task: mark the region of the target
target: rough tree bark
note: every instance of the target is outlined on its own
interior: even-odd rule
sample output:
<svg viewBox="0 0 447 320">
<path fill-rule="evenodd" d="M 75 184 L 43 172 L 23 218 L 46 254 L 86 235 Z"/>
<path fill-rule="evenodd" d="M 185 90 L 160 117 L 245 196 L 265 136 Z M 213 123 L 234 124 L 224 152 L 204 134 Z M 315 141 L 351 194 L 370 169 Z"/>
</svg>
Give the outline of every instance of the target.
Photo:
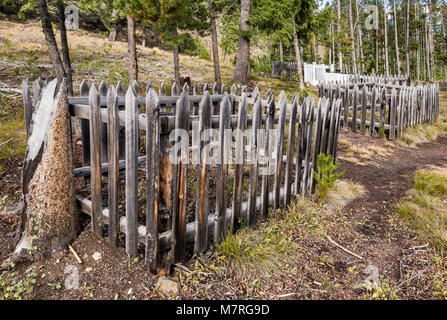
<svg viewBox="0 0 447 320">
<path fill-rule="evenodd" d="M 220 63 L 219 60 L 219 54 L 218 50 L 219 50 L 217 34 L 216 17 L 215 8 L 214 10 L 213 4 L 213 0 L 209 0 L 210 15 L 211 25 L 211 32 L 212 48 L 214 71 L 215 82 L 217 83 L 218 88 L 221 88 Z"/>
<path fill-rule="evenodd" d="M 433 9 L 432 0 L 428 0 L 427 7 L 428 5 L 428 39 L 429 55 L 429 59 L 431 74 L 434 78 L 435 74 L 434 51 L 433 27 Z"/>
<path fill-rule="evenodd" d="M 250 40 L 249 36 L 250 26 L 248 20 L 250 12 L 250 0 L 241 0 L 240 19 L 240 32 L 238 50 L 236 58 L 236 63 L 234 72 L 233 77 L 233 81 L 236 81 L 240 83 L 245 84 L 247 81 L 249 69 L 250 55 Z"/>
<path fill-rule="evenodd" d="M 297 66 L 297 71 L 299 79 L 299 84 L 300 88 L 304 88 L 304 83 L 302 71 L 302 63 L 301 52 L 298 39 L 297 33 L 296 31 L 295 18 L 292 19 L 293 34 L 294 44 L 295 54 Z"/>
<path fill-rule="evenodd" d="M 128 39 L 128 56 L 129 60 L 128 71 L 130 83 L 133 83 L 134 80 L 138 81 L 138 62 L 137 58 L 136 35 L 136 23 L 135 18 L 128 14 L 127 15 L 127 19 Z"/>
<path fill-rule="evenodd" d="M 280 42 L 280 62 L 284 62 L 283 53 L 283 44 L 281 40 Z"/>
<path fill-rule="evenodd" d="M 16 256 L 39 258 L 50 255 L 52 252 L 64 250 L 74 240 L 79 229 L 79 224 L 75 201 L 72 150 L 71 137 L 69 127 L 70 116 L 68 106 L 67 84 L 66 79 L 55 78 L 43 90 L 42 95 L 31 120 L 30 132 L 24 164 L 22 185 L 23 190 L 24 208 L 22 215 L 22 223 L 23 231 L 21 239 L 14 252 Z"/>
</svg>

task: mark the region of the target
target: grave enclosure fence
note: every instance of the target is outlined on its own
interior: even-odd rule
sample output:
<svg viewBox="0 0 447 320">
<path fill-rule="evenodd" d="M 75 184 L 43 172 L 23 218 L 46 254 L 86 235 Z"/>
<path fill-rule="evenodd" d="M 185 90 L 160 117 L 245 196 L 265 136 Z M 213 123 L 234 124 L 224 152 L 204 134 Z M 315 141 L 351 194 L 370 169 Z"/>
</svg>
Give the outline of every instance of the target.
<svg viewBox="0 0 447 320">
<path fill-rule="evenodd" d="M 118 246 L 121 239 L 125 239 L 126 253 L 136 257 L 144 247 L 146 264 L 153 273 L 174 263 L 182 263 L 191 252 L 203 252 L 213 243 L 220 243 L 228 231 L 234 233 L 243 225 L 251 226 L 275 213 L 280 206 L 286 207 L 295 195 L 307 196 L 315 191 L 313 176 L 316 160 L 320 153 L 329 154 L 336 158 L 342 100 L 323 97 L 316 103 L 312 97 L 300 98 L 296 93 L 289 104 L 284 91 L 276 99 L 269 89 L 263 98 L 258 88 L 248 93 L 244 87 L 240 93 L 234 84 L 227 94 L 225 86 L 209 88 L 206 83 L 201 94 L 197 85 L 190 89 L 187 84 L 181 90 L 175 83 L 172 87 L 171 95 L 167 97 L 165 86 L 161 84 L 158 94 L 150 83 L 146 88 L 146 94 L 141 96 L 139 84 L 135 82 L 126 89 L 122 84 L 107 86 L 104 81 L 98 86 L 82 81 L 79 96 L 69 98 L 70 114 L 81 120 L 84 167 L 74 168 L 74 177 L 85 179 L 90 187 L 76 195 L 77 204 L 81 211 L 91 216 L 92 230 L 101 237 L 106 229 L 111 246 Z M 23 86 L 23 98 L 27 125 L 32 114 L 32 107 L 39 103 L 40 92 L 45 89 L 44 81 L 34 80 L 32 97 L 26 80 Z M 180 161 L 171 163 L 169 155 L 171 148 L 178 140 L 172 141 L 168 138 L 174 129 L 183 129 L 188 135 L 187 155 L 180 157 Z M 204 152 L 205 143 L 200 138 L 207 129 L 216 129 L 213 153 Z M 219 161 L 191 161 L 191 156 L 205 160 L 211 154 Z M 225 134 L 226 129 L 236 133 L 228 139 Z M 225 148 L 232 151 L 229 157 L 225 152 Z M 275 135 L 263 134 L 273 130 Z M 229 164 L 223 157 L 230 158 Z"/>
<path fill-rule="evenodd" d="M 340 122 L 343 129 L 373 136 L 386 136 L 390 140 L 394 140 L 403 135 L 404 128 L 410 127 L 424 123 L 433 123 L 439 115 L 439 83 L 420 85 L 409 85 L 407 78 L 382 78 L 371 76 L 352 76 L 347 83 L 322 83 L 319 87 L 319 97 L 329 98 L 333 97 L 342 99 L 342 113 Z"/>
</svg>

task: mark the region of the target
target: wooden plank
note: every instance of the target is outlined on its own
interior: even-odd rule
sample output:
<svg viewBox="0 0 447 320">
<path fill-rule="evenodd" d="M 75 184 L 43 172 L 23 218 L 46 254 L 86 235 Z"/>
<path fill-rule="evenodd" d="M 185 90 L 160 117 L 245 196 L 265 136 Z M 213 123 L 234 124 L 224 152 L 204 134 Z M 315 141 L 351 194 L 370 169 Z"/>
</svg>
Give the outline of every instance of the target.
<svg viewBox="0 0 447 320">
<path fill-rule="evenodd" d="M 244 172 L 244 164 L 245 142 L 246 138 L 244 132 L 246 127 L 247 105 L 247 98 L 244 92 L 238 106 L 238 116 L 236 138 L 234 172 L 233 195 L 233 203 L 232 207 L 233 211 L 230 223 L 230 229 L 232 233 L 235 233 L 238 228 L 240 224 L 240 214 L 242 199 L 242 192 Z"/>
<path fill-rule="evenodd" d="M 349 107 L 349 99 L 350 97 L 349 86 L 346 86 L 345 88 L 343 102 L 343 109 L 344 107 L 343 116 L 344 116 L 343 121 L 343 128 L 346 130 L 348 130 L 348 125 Z"/>
<path fill-rule="evenodd" d="M 386 89 L 387 88 L 383 88 L 382 90 L 380 107 L 379 124 L 379 133 L 383 130 L 384 132 L 385 128 L 385 115 L 387 102 Z"/>
<path fill-rule="evenodd" d="M 391 92 L 391 102 L 389 116 L 390 120 L 389 121 L 390 125 L 389 134 L 388 138 L 391 140 L 395 140 L 395 133 L 396 127 L 395 129 L 396 113 L 396 90 L 393 88 Z"/>
<path fill-rule="evenodd" d="M 186 252 L 186 223 L 187 193 L 188 167 L 188 156 L 187 151 L 188 147 L 182 147 L 180 151 L 180 157 L 177 162 L 173 165 L 172 188 L 173 192 L 172 197 L 172 225 L 173 245 L 170 254 L 169 260 L 173 263 L 182 262 L 185 260 Z M 189 126 L 189 102 L 188 95 L 185 91 L 176 102 L 176 112 L 175 127 L 180 130 L 188 132 Z M 176 143 L 183 145 L 189 146 L 189 133 L 188 138 L 186 142 L 181 136 L 176 137 Z"/>
<path fill-rule="evenodd" d="M 125 161 L 125 151 L 126 147 L 125 134 L 125 129 L 124 127 L 120 127 L 119 132 L 119 159 Z M 120 80 L 117 84 L 116 89 L 116 94 L 118 98 L 126 96 L 125 95 L 125 89 L 123 84 Z M 118 108 L 120 111 L 124 111 L 124 106 Z"/>
<path fill-rule="evenodd" d="M 336 116 L 335 133 L 335 137 L 333 142 L 331 154 L 333 158 L 334 163 L 336 162 L 337 154 L 338 142 L 339 138 L 340 124 L 341 118 L 342 104 L 341 106 L 342 102 L 341 100 L 337 100 L 336 103 Z"/>
<path fill-rule="evenodd" d="M 204 149 L 207 141 L 202 140 L 205 138 L 205 131 L 211 127 L 211 123 L 212 107 L 209 92 L 206 92 L 199 106 L 199 128 L 198 132 L 200 139 L 198 151 L 199 157 L 199 162 L 197 168 L 197 179 L 198 185 L 196 199 L 195 227 L 194 250 L 196 253 L 205 251 L 208 245 L 208 211 L 209 205 L 208 201 L 209 169 L 209 165 L 210 159 L 208 150 Z"/>
<path fill-rule="evenodd" d="M 353 108 L 352 125 L 352 132 L 356 132 L 357 115 L 358 99 L 358 92 L 359 90 L 357 85 L 355 85 L 354 88 L 353 104 Z"/>
<path fill-rule="evenodd" d="M 372 89 L 371 103 L 370 114 L 370 115 L 369 136 L 374 136 L 375 113 L 376 107 L 376 97 L 377 91 L 376 93 L 376 88 L 375 85 Z"/>
<path fill-rule="evenodd" d="M 213 115 L 217 115 L 219 111 L 218 108 L 218 103 L 217 101 L 213 101 L 212 103 L 211 114 Z M 219 95 L 219 88 L 216 82 L 215 82 L 213 86 L 213 94 L 215 95 Z M 211 103 L 211 100 L 210 101 Z"/>
<path fill-rule="evenodd" d="M 272 96 L 266 110 L 266 114 L 267 118 L 264 127 L 264 144 L 262 161 L 263 163 L 263 168 L 261 186 L 261 218 L 263 219 L 267 218 L 268 214 L 269 196 L 270 192 L 271 178 L 271 173 L 270 173 L 272 164 L 271 161 L 271 157 L 273 144 L 271 140 L 270 131 L 271 133 L 274 125 L 275 102 Z"/>
<path fill-rule="evenodd" d="M 107 162 L 107 157 L 108 153 L 107 148 L 108 148 L 107 141 L 107 134 L 108 130 L 107 127 L 107 123 L 102 122 L 101 125 L 101 145 L 102 163 Z M 107 96 L 107 92 L 108 90 L 107 86 L 104 80 L 100 82 L 99 88 L 99 92 L 100 96 L 105 97 Z M 104 108 L 106 107 L 105 105 Z"/>
<path fill-rule="evenodd" d="M 91 223 L 93 232 L 102 237 L 102 203 L 101 176 L 101 128 L 100 113 L 99 94 L 97 90 L 96 85 L 92 83 L 89 93 L 90 121 L 90 139 L 91 169 L 92 172 L 91 177 L 91 188 L 92 210 L 92 218 Z"/>
<path fill-rule="evenodd" d="M 159 88 L 159 96 L 161 97 L 166 96 L 166 87 L 163 81 L 162 81 Z M 161 103 L 160 108 L 160 113 L 166 113 L 166 104 Z"/>
<path fill-rule="evenodd" d="M 258 146 L 259 148 L 258 136 L 261 120 L 261 114 L 262 110 L 261 99 L 259 96 L 252 108 L 253 120 L 251 130 L 250 132 L 249 149 L 248 151 L 250 160 L 250 174 L 249 191 L 248 200 L 247 223 L 248 226 L 253 226 L 256 222 L 256 191 L 258 176 Z"/>
<path fill-rule="evenodd" d="M 328 155 L 332 153 L 332 151 L 333 143 L 335 138 L 335 134 L 337 118 L 337 112 L 336 105 L 337 101 L 339 98 L 332 100 L 330 112 L 329 126 L 326 150 L 322 150 Z"/>
<path fill-rule="evenodd" d="M 34 108 L 37 106 L 38 101 L 39 101 L 41 96 L 42 90 L 44 86 L 42 79 L 39 76 L 39 78 L 34 80 L 33 85 L 33 101 L 32 101 Z M 87 97 L 88 95 L 88 89 L 87 91 Z M 84 79 L 83 82 L 85 81 Z"/>
<path fill-rule="evenodd" d="M 117 247 L 119 238 L 119 211 L 118 209 L 119 199 L 119 133 L 118 102 L 115 89 L 112 84 L 108 89 L 107 96 L 108 104 L 107 108 L 108 116 L 108 124 L 107 122 L 108 130 L 108 166 L 108 197 L 109 219 L 109 242 L 113 247 Z"/>
<path fill-rule="evenodd" d="M 225 135 L 225 130 L 231 129 L 231 102 L 228 95 L 225 95 L 221 104 L 219 123 L 219 137 L 218 143 L 219 149 L 217 169 L 216 192 L 216 209 L 215 213 L 216 219 L 214 225 L 214 243 L 218 243 L 224 238 L 226 227 L 226 221 L 225 217 L 226 209 L 227 178 L 228 172 L 228 165 L 230 157 L 229 151 L 231 147 L 231 136 Z"/>
<path fill-rule="evenodd" d="M 366 130 L 365 122 L 366 120 L 367 99 L 367 91 L 366 86 L 364 86 L 362 92 L 362 99 L 361 114 L 360 133 L 365 136 Z"/>
<path fill-rule="evenodd" d="M 277 210 L 280 206 L 280 191 L 281 185 L 282 163 L 283 148 L 284 140 L 285 122 L 287 107 L 287 102 L 284 94 L 282 99 L 280 99 L 279 105 L 279 121 L 277 125 L 277 132 L 276 147 L 275 170 L 273 190 L 273 211 Z"/>
<path fill-rule="evenodd" d="M 85 119 L 81 119 L 81 138 L 82 142 L 83 162 L 83 166 L 89 166 L 90 164 L 90 127 L 89 120 Z M 82 80 L 80 87 L 80 96 L 83 97 L 88 97 L 89 95 L 89 89 L 90 89 L 86 81 Z"/>
<path fill-rule="evenodd" d="M 312 182 L 311 183 L 312 177 L 312 170 L 310 162 L 311 158 L 310 154 L 312 146 L 312 137 L 314 122 L 314 114 L 315 116 L 314 107 L 314 103 L 313 99 L 309 98 L 306 103 L 306 111 L 307 115 L 306 124 L 306 138 L 305 136 L 306 142 L 304 148 L 304 170 L 302 180 L 301 193 L 304 197 L 309 191 L 309 186 Z"/>
<path fill-rule="evenodd" d="M 194 115 L 198 115 L 199 108 L 199 104 L 198 102 L 194 102 L 193 105 L 193 110 L 192 114 Z M 197 84 L 195 84 L 193 88 L 193 96 L 198 96 L 199 94 L 199 89 Z"/>
<path fill-rule="evenodd" d="M 160 122 L 159 115 L 160 109 L 158 97 L 154 89 L 151 87 L 147 90 L 146 97 L 146 119 L 147 123 L 146 138 L 146 194 L 147 198 L 146 207 L 146 239 L 145 244 L 146 248 L 145 255 L 145 262 L 153 273 L 157 272 L 159 261 L 159 202 L 160 170 L 159 166 L 160 152 Z"/>
<path fill-rule="evenodd" d="M 287 157 L 285 177 L 284 187 L 285 187 L 284 207 L 286 208 L 290 202 L 291 198 L 292 188 L 293 184 L 292 177 L 293 164 L 294 158 L 295 143 L 296 133 L 296 129 L 297 111 L 298 99 L 294 99 L 291 110 L 288 123 L 289 123 L 288 132 L 288 138 Z"/>
<path fill-rule="evenodd" d="M 133 257 L 136 257 L 138 252 L 137 232 L 138 208 L 138 168 L 137 164 L 138 152 L 137 137 L 139 133 L 138 126 L 138 106 L 136 102 L 136 94 L 133 87 L 129 85 L 125 98 L 126 102 L 125 107 L 126 122 L 125 120 L 126 160 L 126 180 L 125 184 L 126 200 L 126 219 L 127 223 L 126 238 L 126 253 Z"/>
<path fill-rule="evenodd" d="M 28 82 L 28 79 L 24 79 L 22 83 L 22 95 L 24 111 L 25 123 L 27 140 L 28 140 L 30 133 L 30 126 L 32 115 L 32 107 L 31 94 Z"/>
<path fill-rule="evenodd" d="M 304 148 L 305 144 L 304 139 L 305 141 L 306 125 L 306 116 L 307 118 L 306 109 L 306 99 L 304 99 L 301 104 L 299 111 L 299 123 L 297 141 L 296 167 L 295 178 L 294 185 L 295 183 L 294 193 L 299 194 L 301 190 L 302 174 L 303 167 L 302 165 Z"/>
</svg>

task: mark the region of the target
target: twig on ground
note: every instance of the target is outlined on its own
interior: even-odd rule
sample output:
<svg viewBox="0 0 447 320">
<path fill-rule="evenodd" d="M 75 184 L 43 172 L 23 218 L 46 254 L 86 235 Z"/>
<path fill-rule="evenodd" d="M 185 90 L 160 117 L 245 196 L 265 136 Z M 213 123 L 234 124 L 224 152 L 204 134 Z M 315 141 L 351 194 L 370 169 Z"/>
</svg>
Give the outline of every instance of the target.
<svg viewBox="0 0 447 320">
<path fill-rule="evenodd" d="M 429 263 L 423 270 L 414 276 L 408 279 L 401 282 L 397 285 L 391 289 L 388 295 L 388 300 L 390 300 L 392 295 L 393 291 L 397 289 L 406 283 L 407 283 L 419 277 L 425 273 L 431 265 L 431 263 Z"/>
<path fill-rule="evenodd" d="M 333 240 L 327 235 L 325 235 L 328 240 L 333 244 L 341 249 L 347 253 L 359 259 L 363 260 L 364 258 L 357 254 L 356 254 L 349 250 L 337 243 Z"/>
<path fill-rule="evenodd" d="M 175 266 L 178 267 L 178 268 L 183 270 L 187 272 L 188 273 L 192 273 L 192 271 L 182 264 L 180 263 L 176 263 Z"/>
<path fill-rule="evenodd" d="M 1 146 L 15 139 L 13 138 L 15 137 L 11 138 L 1 143 L 0 142 L 0 146 Z"/>
<path fill-rule="evenodd" d="M 426 243 L 426 244 L 418 246 L 411 247 L 410 249 L 413 250 L 417 250 L 425 248 L 429 246 L 429 243 Z"/>
<path fill-rule="evenodd" d="M 80 264 L 84 263 L 83 262 L 79 256 L 71 245 L 68 245 L 70 251 L 71 251 L 78 262 Z"/>
</svg>

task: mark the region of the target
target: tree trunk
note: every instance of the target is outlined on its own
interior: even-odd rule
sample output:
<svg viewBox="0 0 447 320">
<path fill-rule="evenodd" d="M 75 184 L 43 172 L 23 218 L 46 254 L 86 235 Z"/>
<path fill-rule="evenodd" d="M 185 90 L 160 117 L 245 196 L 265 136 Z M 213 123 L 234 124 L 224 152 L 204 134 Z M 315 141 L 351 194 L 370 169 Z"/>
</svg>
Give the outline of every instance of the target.
<svg viewBox="0 0 447 320">
<path fill-rule="evenodd" d="M 146 33 L 146 29 L 145 27 L 141 28 L 143 29 L 143 35 L 142 44 L 141 44 L 143 48 L 146 47 L 146 39 L 147 35 Z"/>
<path fill-rule="evenodd" d="M 243 84 L 245 84 L 247 81 L 249 69 L 250 55 L 250 41 L 249 37 L 250 25 L 248 20 L 250 12 L 250 0 L 241 0 L 240 19 L 240 32 L 238 49 L 235 68 L 233 76 L 233 80 Z"/>
<path fill-rule="evenodd" d="M 388 19 L 386 6 L 387 4 L 386 0 L 384 0 L 384 36 L 385 44 L 384 48 L 385 54 L 385 73 L 388 78 L 390 74 L 389 71 L 389 65 L 388 46 L 388 36 L 387 19 Z"/>
<path fill-rule="evenodd" d="M 280 43 L 280 62 L 282 63 L 284 61 L 283 56 L 283 44 L 281 40 Z"/>
<path fill-rule="evenodd" d="M 116 28 L 112 28 L 110 31 L 109 35 L 108 40 L 112 42 L 116 41 L 116 35 L 117 33 Z"/>
<path fill-rule="evenodd" d="M 432 0 L 428 0 L 427 7 L 428 5 L 428 39 L 429 55 L 430 59 L 429 59 L 431 74 L 434 79 L 435 76 L 435 72 L 434 53 L 434 49 L 433 28 L 433 15 Z"/>
<path fill-rule="evenodd" d="M 409 31 L 410 11 L 410 0 L 407 0 L 406 13 L 405 32 L 405 44 L 406 64 L 406 76 L 409 77 L 410 75 L 410 65 L 409 46 Z"/>
<path fill-rule="evenodd" d="M 68 43 L 67 34 L 65 23 L 65 11 L 64 7 L 63 2 L 59 1 L 57 4 L 57 10 L 58 12 L 60 36 L 61 44 L 62 62 L 67 80 L 67 84 L 68 90 L 69 95 L 73 95 L 72 73 L 72 69 L 70 60 Z"/>
<path fill-rule="evenodd" d="M 57 78 L 51 81 L 43 90 L 40 102 L 33 114 L 30 129 L 30 137 L 28 141 L 26 155 L 23 168 L 23 187 L 24 210 L 22 216 L 24 230 L 21 239 L 14 252 L 17 255 L 30 255 L 37 258 L 50 255 L 55 251 L 65 250 L 70 243 L 74 240 L 79 229 L 79 223 L 75 200 L 73 169 L 72 147 L 69 126 L 70 121 L 66 79 Z"/>
<path fill-rule="evenodd" d="M 176 44 L 174 44 L 173 49 L 173 54 L 174 74 L 174 81 L 178 84 L 176 85 L 180 86 L 180 73 L 179 56 L 179 52 L 178 45 Z M 172 34 L 174 37 L 178 35 L 176 27 L 172 32 Z"/>
<path fill-rule="evenodd" d="M 354 31 L 352 12 L 352 2 L 353 1 L 349 0 L 349 6 L 348 11 L 349 19 L 350 35 L 352 43 L 352 53 L 353 69 L 353 73 L 357 73 L 356 54 Z M 356 1 L 358 0 L 354 0 Z"/>
<path fill-rule="evenodd" d="M 341 11 L 340 0 L 337 0 L 337 35 L 340 36 L 341 28 L 340 22 L 341 20 Z M 343 72 L 343 55 L 341 49 L 341 44 L 339 40 L 337 44 L 338 56 L 338 61 L 340 72 Z"/>
<path fill-rule="evenodd" d="M 425 60 L 426 64 L 426 73 L 425 75 L 426 81 L 430 81 L 431 77 L 430 60 L 430 54 L 429 35 L 427 18 L 424 19 L 425 33 L 425 46 L 426 56 Z"/>
<path fill-rule="evenodd" d="M 421 79 L 420 74 L 420 67 L 421 63 L 420 50 L 421 45 L 420 44 L 420 38 L 419 27 L 416 28 L 415 36 L 417 45 L 416 54 L 416 79 L 419 81 Z M 419 17 L 417 4 L 416 0 L 414 5 L 415 15 L 415 20 L 419 20 Z"/>
<path fill-rule="evenodd" d="M 360 64 L 357 64 L 358 71 L 359 73 L 363 72 L 365 68 L 364 64 L 363 47 L 361 24 L 359 23 L 360 19 L 359 11 L 358 6 L 358 2 L 359 1 L 355 0 L 355 6 L 356 18 L 355 29 L 357 33 L 358 46 L 357 47 L 357 56 L 360 60 Z M 362 0 L 362 13 L 363 15 L 363 11 L 364 3 Z"/>
<path fill-rule="evenodd" d="M 301 52 L 297 35 L 295 23 L 295 19 L 294 17 L 292 21 L 293 27 L 293 34 L 295 53 L 296 55 L 297 71 L 299 79 L 299 84 L 300 88 L 304 88 L 304 83 L 302 71 L 302 63 Z"/>
<path fill-rule="evenodd" d="M 400 55 L 399 51 L 398 34 L 398 25 L 396 11 L 395 0 L 391 0 L 393 1 L 393 10 L 394 24 L 395 42 L 396 60 L 397 68 L 398 72 L 398 76 L 400 76 L 401 72 L 400 67 Z"/>
<path fill-rule="evenodd" d="M 61 58 L 59 54 L 58 46 L 55 38 L 48 10 L 47 1 L 45 0 L 37 0 L 39 11 L 41 20 L 42 28 L 48 48 L 50 58 L 54 68 L 57 77 L 65 77 L 64 69 Z"/>
<path fill-rule="evenodd" d="M 128 72 L 130 83 L 133 83 L 134 80 L 138 81 L 138 62 L 137 58 L 136 35 L 136 23 L 135 18 L 128 14 L 127 17 L 128 40 L 128 57 L 129 59 Z"/>
<path fill-rule="evenodd" d="M 212 52 L 213 56 L 214 74 L 215 81 L 217 84 L 218 88 L 221 88 L 220 63 L 219 58 L 219 54 L 218 49 L 219 51 L 217 32 L 216 20 L 216 16 L 215 11 L 213 5 L 213 0 L 209 0 L 210 13 L 211 27 Z"/>
</svg>

